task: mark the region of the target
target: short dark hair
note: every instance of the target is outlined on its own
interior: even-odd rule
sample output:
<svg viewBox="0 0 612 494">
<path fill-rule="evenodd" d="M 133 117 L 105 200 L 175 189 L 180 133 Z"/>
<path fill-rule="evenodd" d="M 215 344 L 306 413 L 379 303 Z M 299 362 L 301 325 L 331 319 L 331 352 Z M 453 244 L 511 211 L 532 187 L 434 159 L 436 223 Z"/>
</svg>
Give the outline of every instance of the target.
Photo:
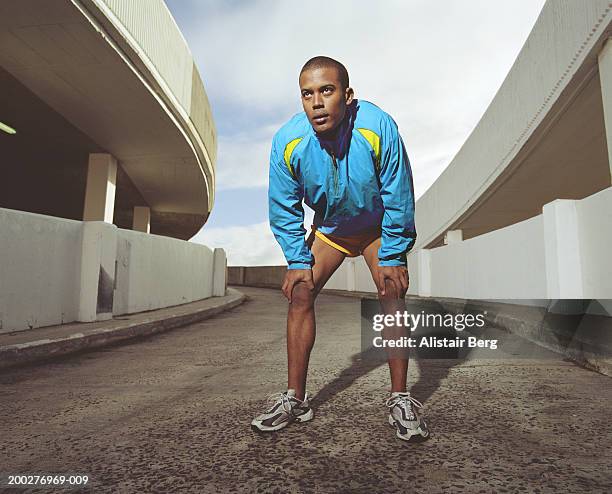
<svg viewBox="0 0 612 494">
<path fill-rule="evenodd" d="M 333 68 L 337 70 L 339 76 L 340 82 L 344 89 L 349 88 L 349 76 L 346 67 L 341 63 L 336 60 L 326 56 L 316 56 L 307 61 L 302 68 L 300 72 L 300 77 L 305 71 L 320 68 Z"/>
</svg>

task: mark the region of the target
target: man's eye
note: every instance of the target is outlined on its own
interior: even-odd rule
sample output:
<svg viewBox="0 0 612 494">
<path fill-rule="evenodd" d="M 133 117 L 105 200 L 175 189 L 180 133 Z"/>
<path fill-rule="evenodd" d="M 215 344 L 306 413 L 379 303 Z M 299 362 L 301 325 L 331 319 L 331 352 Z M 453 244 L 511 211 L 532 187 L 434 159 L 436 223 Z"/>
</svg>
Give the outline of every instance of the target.
<svg viewBox="0 0 612 494">
<path fill-rule="evenodd" d="M 333 90 L 334 89 L 327 87 L 329 88 L 324 88 L 323 91 L 324 93 L 328 94 L 332 92 Z"/>
<path fill-rule="evenodd" d="M 302 95 L 302 97 L 306 98 L 307 97 L 311 94 L 307 92 L 303 92 Z"/>
</svg>

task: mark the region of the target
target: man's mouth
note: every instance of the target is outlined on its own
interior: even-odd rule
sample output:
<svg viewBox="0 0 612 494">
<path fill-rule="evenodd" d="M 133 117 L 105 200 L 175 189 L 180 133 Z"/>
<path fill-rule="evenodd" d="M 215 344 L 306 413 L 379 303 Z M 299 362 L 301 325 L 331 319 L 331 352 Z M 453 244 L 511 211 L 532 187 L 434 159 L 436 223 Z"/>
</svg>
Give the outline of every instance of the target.
<svg viewBox="0 0 612 494">
<path fill-rule="evenodd" d="M 313 121 L 317 124 L 319 125 L 324 124 L 327 120 L 329 116 L 328 114 L 324 114 L 322 115 L 318 115 L 313 117 Z"/>
</svg>

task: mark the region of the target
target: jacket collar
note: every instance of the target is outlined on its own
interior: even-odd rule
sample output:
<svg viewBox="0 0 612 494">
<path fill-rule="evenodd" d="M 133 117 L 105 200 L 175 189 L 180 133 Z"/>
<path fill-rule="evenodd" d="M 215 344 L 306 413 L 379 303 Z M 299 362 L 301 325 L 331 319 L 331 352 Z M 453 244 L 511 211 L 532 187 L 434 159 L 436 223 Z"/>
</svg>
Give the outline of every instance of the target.
<svg viewBox="0 0 612 494">
<path fill-rule="evenodd" d="M 349 106 L 347 106 L 345 115 L 338 128 L 336 135 L 333 139 L 326 139 L 320 136 L 311 127 L 312 132 L 322 148 L 326 150 L 329 153 L 341 159 L 347 154 L 349 148 L 356 115 L 358 107 L 358 100 L 354 99 Z"/>
</svg>

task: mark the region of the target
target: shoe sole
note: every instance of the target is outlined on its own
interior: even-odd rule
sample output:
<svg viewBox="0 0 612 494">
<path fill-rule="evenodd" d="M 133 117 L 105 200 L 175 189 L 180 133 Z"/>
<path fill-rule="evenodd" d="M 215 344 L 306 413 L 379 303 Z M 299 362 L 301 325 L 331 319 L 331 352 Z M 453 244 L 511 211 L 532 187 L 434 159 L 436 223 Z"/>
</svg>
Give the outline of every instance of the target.
<svg viewBox="0 0 612 494">
<path fill-rule="evenodd" d="M 397 425 L 395 419 L 394 420 L 391 414 L 388 418 L 389 425 L 396 429 L 396 436 L 400 439 L 404 441 L 410 441 L 414 438 L 418 437 L 426 439 L 431 435 L 427 427 L 425 420 L 421 418 L 420 420 L 424 427 L 420 425 L 416 430 L 407 429 L 407 434 L 404 435 L 400 433 L 400 429 Z"/>
<path fill-rule="evenodd" d="M 297 417 L 293 420 L 284 422 L 275 426 L 265 426 L 262 424 L 255 422 L 251 422 L 251 428 L 257 432 L 273 432 L 284 428 L 293 423 L 302 423 L 310 421 L 314 418 L 314 413 L 311 407 L 309 411 Z"/>
</svg>

